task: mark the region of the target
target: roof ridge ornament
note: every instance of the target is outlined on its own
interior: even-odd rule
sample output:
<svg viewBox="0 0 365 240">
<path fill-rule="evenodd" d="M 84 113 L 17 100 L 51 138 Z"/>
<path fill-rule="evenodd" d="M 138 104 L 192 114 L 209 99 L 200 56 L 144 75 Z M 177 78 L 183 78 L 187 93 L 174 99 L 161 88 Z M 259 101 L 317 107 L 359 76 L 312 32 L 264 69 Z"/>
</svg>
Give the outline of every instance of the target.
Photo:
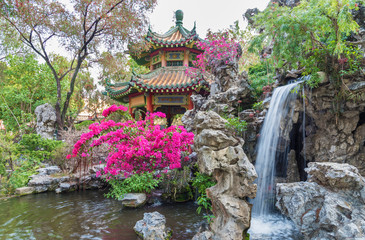
<svg viewBox="0 0 365 240">
<path fill-rule="evenodd" d="M 183 24 L 183 20 L 184 14 L 182 10 L 177 10 L 175 13 L 176 22 L 176 26 L 181 26 Z"/>
</svg>

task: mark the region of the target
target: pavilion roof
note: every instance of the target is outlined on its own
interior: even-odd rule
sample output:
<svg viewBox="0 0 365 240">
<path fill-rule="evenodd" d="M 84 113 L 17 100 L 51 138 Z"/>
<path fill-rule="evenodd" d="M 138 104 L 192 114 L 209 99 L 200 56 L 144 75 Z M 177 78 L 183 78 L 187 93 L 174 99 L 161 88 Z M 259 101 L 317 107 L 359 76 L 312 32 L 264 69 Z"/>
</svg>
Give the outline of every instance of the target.
<svg viewBox="0 0 365 240">
<path fill-rule="evenodd" d="M 189 77 L 185 74 L 186 67 L 162 67 L 158 69 L 147 74 L 142 74 L 140 75 L 134 74 L 129 82 L 118 83 L 114 84 L 107 82 L 107 86 L 106 88 L 108 95 L 114 99 L 119 99 L 125 96 L 135 92 L 165 93 L 174 93 L 183 92 L 196 91 L 201 88 L 205 88 L 208 92 L 211 81 L 209 79 L 208 81 L 201 79 L 193 79 Z"/>
<path fill-rule="evenodd" d="M 190 31 L 183 26 L 183 13 L 181 10 L 177 10 L 175 14 L 176 14 L 176 25 L 166 32 L 167 33 L 162 34 L 152 31 L 151 27 L 149 27 L 147 34 L 145 38 L 146 42 L 151 43 L 147 50 L 142 51 L 144 52 L 139 52 L 131 46 L 130 49 L 130 53 L 131 55 L 139 65 L 143 65 L 148 64 L 149 60 L 150 60 L 149 55 L 153 52 L 159 49 L 164 48 L 170 48 L 183 47 L 192 48 L 196 49 L 195 42 L 198 41 L 205 41 L 199 37 L 196 31 L 196 25 L 194 22 L 194 27 Z"/>
<path fill-rule="evenodd" d="M 196 28 L 195 23 L 193 29 L 190 31 L 183 27 L 182 24 L 177 24 L 177 25 L 164 34 L 159 34 L 155 32 L 153 32 L 150 28 L 145 39 L 152 44 L 158 47 L 179 47 L 186 46 L 193 42 L 200 39 L 196 32 Z"/>
</svg>

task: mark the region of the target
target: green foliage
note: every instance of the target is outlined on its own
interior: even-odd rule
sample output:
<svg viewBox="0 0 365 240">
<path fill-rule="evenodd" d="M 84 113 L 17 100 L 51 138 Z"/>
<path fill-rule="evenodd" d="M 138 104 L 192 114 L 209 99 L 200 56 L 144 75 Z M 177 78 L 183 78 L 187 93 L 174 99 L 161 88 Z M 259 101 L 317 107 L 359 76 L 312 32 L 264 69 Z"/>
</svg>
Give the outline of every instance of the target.
<svg viewBox="0 0 365 240">
<path fill-rule="evenodd" d="M 263 102 L 264 101 L 259 101 L 261 102 L 257 102 L 253 104 L 252 108 L 255 110 L 257 110 L 262 111 L 264 107 Z"/>
<path fill-rule="evenodd" d="M 358 60 L 361 54 L 358 46 L 348 41 L 348 37 L 353 33 L 358 32 L 359 28 L 358 24 L 354 20 L 351 11 L 359 9 L 357 4 L 364 4 L 363 0 L 358 1 L 348 0 L 336 1 L 338 0 L 302 0 L 298 6 L 292 8 L 283 6 L 280 7 L 277 3 L 272 2 L 267 9 L 258 15 L 255 20 L 255 26 L 263 31 L 252 40 L 250 50 L 253 51 L 260 51 L 265 46 L 272 44 L 273 49 L 270 58 L 278 68 L 283 68 L 287 70 L 294 69 L 304 69 L 304 75 L 312 74 L 322 71 L 331 76 L 330 80 L 335 87 L 339 87 L 342 83 L 339 74 L 340 70 L 347 70 L 354 71 L 358 70 Z M 314 77 L 307 83 L 315 87 L 319 83 L 319 78 Z"/>
<path fill-rule="evenodd" d="M 108 197 L 114 198 L 118 200 L 122 200 L 125 194 L 130 193 L 149 193 L 154 189 L 157 187 L 160 182 L 160 178 L 156 178 L 153 173 L 146 172 L 142 174 L 134 174 L 127 178 L 123 180 L 119 179 L 112 179 L 108 180 L 108 182 L 111 186 L 110 192 L 106 194 L 106 197 L 110 198 Z"/>
<path fill-rule="evenodd" d="M 225 118 L 228 122 L 226 123 L 226 127 L 234 131 L 239 135 L 243 134 L 243 132 L 247 130 L 247 122 L 243 120 L 239 120 L 241 119 L 238 117 L 225 117 Z"/>
<path fill-rule="evenodd" d="M 89 125 L 95 122 L 91 120 L 87 120 L 85 121 L 84 121 L 80 123 L 74 125 L 75 129 L 79 131 L 83 129 L 88 128 Z"/>
<path fill-rule="evenodd" d="M 197 172 L 196 171 L 195 176 L 195 177 L 192 183 L 193 187 L 197 188 L 199 195 L 197 199 L 197 203 L 199 206 L 197 209 L 197 213 L 200 214 L 203 209 L 206 211 L 206 215 L 204 217 L 208 222 L 209 223 L 211 222 L 214 217 L 215 216 L 211 214 L 212 210 L 212 205 L 211 200 L 207 197 L 206 190 L 206 189 L 211 187 L 215 185 L 216 183 L 211 176 Z"/>
<path fill-rule="evenodd" d="M 62 141 L 57 141 L 49 139 L 45 139 L 40 136 L 41 135 L 35 134 L 24 134 L 19 142 L 17 146 L 17 152 L 26 158 L 30 160 L 38 163 L 45 160 L 48 160 L 52 154 L 52 152 L 62 144 Z"/>
<path fill-rule="evenodd" d="M 10 169 L 14 169 L 14 164 L 13 162 L 16 157 L 16 145 L 14 142 L 14 137 L 16 137 L 12 134 L 0 131 L 0 176 L 4 176 L 6 174 L 6 170 L 9 168 Z"/>
<path fill-rule="evenodd" d="M 265 61 L 261 61 L 254 65 L 250 66 L 248 71 L 249 81 L 250 85 L 254 91 L 253 93 L 256 99 L 260 98 L 263 92 L 263 87 L 270 84 L 274 83 L 274 71 L 272 63 L 270 63 L 266 58 Z"/>
<path fill-rule="evenodd" d="M 50 84 L 52 76 L 49 69 L 43 64 L 39 64 L 33 55 L 28 55 L 24 57 L 14 56 L 8 56 L 7 61 L 8 65 L 3 68 L 0 84 L 0 116 L 8 130 L 17 131 L 25 128 L 29 122 L 34 122 L 34 111 L 36 107 L 47 102 L 51 103 L 55 103 L 56 99 L 56 87 L 54 84 Z"/>
<path fill-rule="evenodd" d="M 0 189 L 2 193 L 7 194 L 13 194 L 16 188 L 22 187 L 27 185 L 26 184 L 28 183 L 30 176 L 36 174 L 36 169 L 39 168 L 39 163 L 25 159 L 22 159 L 15 168 L 7 177 L 2 179 L 1 181 L 2 189 Z"/>
<path fill-rule="evenodd" d="M 25 186 L 29 180 L 29 176 L 36 174 L 36 169 L 40 166 L 41 162 L 49 158 L 55 149 L 56 149 L 60 146 L 62 142 L 53 140 L 43 139 L 37 134 L 24 134 L 21 140 L 16 144 L 14 140 L 15 136 L 8 133 L 4 133 L 0 132 L 0 191 L 4 194 L 12 194 L 16 188 Z"/>
</svg>

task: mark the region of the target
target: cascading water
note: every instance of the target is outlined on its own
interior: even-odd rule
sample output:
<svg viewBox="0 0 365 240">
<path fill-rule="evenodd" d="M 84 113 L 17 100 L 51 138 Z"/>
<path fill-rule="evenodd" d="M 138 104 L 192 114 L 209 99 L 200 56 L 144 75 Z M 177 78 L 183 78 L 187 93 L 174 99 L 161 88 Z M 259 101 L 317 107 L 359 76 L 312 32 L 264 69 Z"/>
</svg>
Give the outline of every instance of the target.
<svg viewBox="0 0 365 240">
<path fill-rule="evenodd" d="M 286 158 L 287 156 L 286 152 L 288 148 L 287 142 L 289 144 L 288 134 L 291 128 L 295 102 L 297 95 L 296 91 L 292 91 L 301 82 L 296 82 L 275 89 L 272 98 L 270 102 L 270 106 L 260 133 L 257 149 L 257 156 L 255 165 L 258 176 L 257 183 L 257 191 L 256 198 L 252 201 L 253 205 L 252 214 L 251 228 L 249 232 L 251 235 L 250 239 L 300 239 L 300 235 L 295 228 L 292 222 L 274 211 L 275 191 L 275 174 L 276 164 L 278 156 Z M 277 153 L 280 148 L 281 154 Z"/>
</svg>

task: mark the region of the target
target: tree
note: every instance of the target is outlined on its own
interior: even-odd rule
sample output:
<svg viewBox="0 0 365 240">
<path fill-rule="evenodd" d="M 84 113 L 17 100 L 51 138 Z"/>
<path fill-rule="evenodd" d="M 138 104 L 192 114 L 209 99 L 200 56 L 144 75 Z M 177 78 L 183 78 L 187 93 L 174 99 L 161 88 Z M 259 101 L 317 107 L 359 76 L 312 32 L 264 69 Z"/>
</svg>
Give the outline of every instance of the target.
<svg viewBox="0 0 365 240">
<path fill-rule="evenodd" d="M 89 59 L 88 64 L 92 63 L 93 59 L 98 56 L 99 50 L 102 44 L 111 50 L 120 47 L 124 47 L 127 43 L 137 40 L 145 31 L 146 13 L 154 7 L 156 0 L 74 0 L 65 5 L 59 1 L 43 0 L 3 0 L 0 4 L 0 15 L 19 35 L 22 41 L 39 56 L 42 58 L 50 69 L 57 86 L 57 100 L 55 105 L 57 120 L 57 124 L 59 128 L 63 127 L 72 94 L 74 93 L 76 78 L 82 67 L 86 65 L 86 60 Z M 57 41 L 67 54 L 71 57 L 68 69 L 64 71 L 57 71 L 51 58 L 50 41 Z M 70 83 L 66 98 L 62 102 L 62 97 L 61 84 L 64 78 L 70 74 Z"/>
<path fill-rule="evenodd" d="M 57 88 L 55 83 L 52 78 L 52 74 L 50 69 L 45 63 L 40 64 L 34 55 L 29 54 L 24 56 L 15 56 L 9 55 L 6 59 L 6 63 L 0 64 L 0 119 L 4 120 L 5 125 L 8 130 L 15 131 L 27 129 L 33 131 L 35 121 L 34 112 L 36 107 L 45 103 L 55 104 L 57 101 Z M 66 117 L 67 122 L 73 122 L 83 107 L 85 96 L 89 96 L 95 89 L 90 73 L 85 70 L 87 69 L 82 69 L 78 75 L 76 80 L 74 93 L 70 100 L 70 105 Z M 68 68 L 69 62 L 64 57 L 56 55 L 50 56 L 54 64 L 55 69 L 59 72 L 63 71 Z M 66 76 L 61 83 L 62 101 L 66 98 L 65 93 L 67 92 L 70 81 L 70 76 Z"/>
<path fill-rule="evenodd" d="M 252 41 L 251 50 L 257 51 L 261 51 L 264 46 L 272 46 L 272 54 L 264 53 L 264 57 L 272 59 L 278 68 L 285 68 L 286 70 L 297 69 L 303 69 L 305 74 L 313 74 L 310 82 L 308 83 L 312 86 L 316 86 L 319 81 L 317 71 L 325 71 L 330 78 L 331 83 L 338 89 L 341 85 L 341 74 L 357 71 L 360 63 L 361 51 L 356 42 L 349 41 L 350 36 L 358 32 L 359 26 L 354 19 L 352 13 L 360 9 L 358 3 L 364 3 L 364 1 L 340 0 L 302 0 L 300 4 L 294 7 L 279 6 L 279 4 L 275 2 L 270 3 L 268 7 L 254 19 L 254 26 L 261 31 Z"/>
<path fill-rule="evenodd" d="M 2 70 L 0 85 L 0 117 L 4 122 L 7 129 L 12 131 L 17 130 L 21 130 L 29 123 L 34 123 L 34 111 L 37 106 L 47 102 L 54 103 L 56 102 L 56 89 L 55 84 L 49 84 L 52 80 L 52 75 L 48 67 L 44 64 L 39 64 L 34 55 L 27 55 L 26 57 L 14 56 L 8 56 L 7 59 L 8 65 L 4 64 L 4 69 Z"/>
</svg>

